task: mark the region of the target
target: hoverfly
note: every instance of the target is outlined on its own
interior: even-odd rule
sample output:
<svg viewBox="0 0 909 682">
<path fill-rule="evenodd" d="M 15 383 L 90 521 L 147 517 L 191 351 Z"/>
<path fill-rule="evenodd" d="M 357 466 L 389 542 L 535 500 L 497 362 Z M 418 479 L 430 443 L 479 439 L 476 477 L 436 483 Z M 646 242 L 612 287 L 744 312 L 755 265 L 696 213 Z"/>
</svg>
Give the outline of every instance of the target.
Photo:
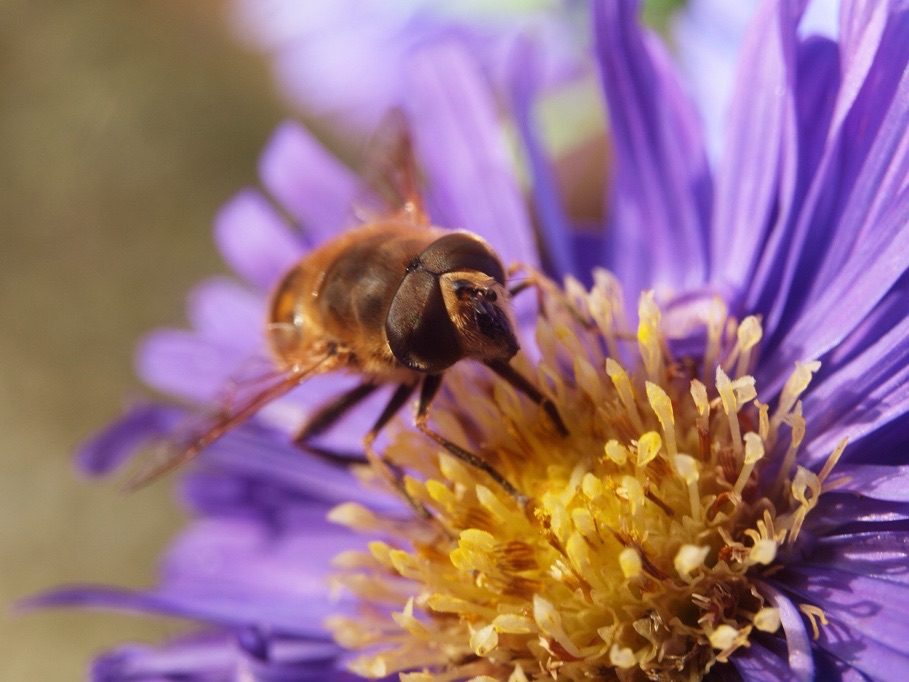
<svg viewBox="0 0 909 682">
<path fill-rule="evenodd" d="M 554 404 L 508 363 L 519 351 L 503 264 L 490 245 L 478 235 L 462 230 L 449 230 L 432 225 L 416 189 L 416 173 L 409 136 L 402 132 L 395 141 L 394 167 L 387 170 L 382 181 L 401 186 L 402 206 L 396 213 L 346 231 L 307 254 L 284 275 L 271 295 L 265 328 L 266 340 L 280 378 L 222 416 L 167 460 L 141 473 L 127 486 L 134 490 L 190 461 L 223 435 L 246 421 L 263 407 L 315 375 L 343 370 L 361 375 L 363 382 L 317 410 L 294 439 L 306 449 L 306 442 L 325 431 L 382 385 L 397 385 L 388 402 L 363 440 L 367 458 L 412 503 L 403 488 L 402 476 L 397 467 L 374 453 L 372 445 L 377 436 L 419 387 L 415 426 L 454 456 L 483 471 L 522 505 L 528 499 L 481 457 L 458 446 L 426 425 L 430 406 L 441 385 L 445 371 L 464 358 L 481 362 L 543 409 L 562 436 L 568 432 Z"/>
</svg>

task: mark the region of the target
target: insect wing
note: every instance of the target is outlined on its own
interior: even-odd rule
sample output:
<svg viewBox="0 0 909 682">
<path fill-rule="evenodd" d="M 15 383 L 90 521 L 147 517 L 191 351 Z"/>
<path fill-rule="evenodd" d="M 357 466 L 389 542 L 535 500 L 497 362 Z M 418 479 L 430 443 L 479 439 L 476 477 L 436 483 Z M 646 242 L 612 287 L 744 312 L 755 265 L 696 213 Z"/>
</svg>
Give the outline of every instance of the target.
<svg viewBox="0 0 909 682">
<path fill-rule="evenodd" d="M 304 365 L 298 365 L 282 373 L 249 396 L 238 399 L 234 398 L 212 420 L 208 426 L 197 430 L 179 446 L 160 451 L 145 461 L 144 465 L 128 482 L 125 487 L 126 492 L 134 491 L 166 475 L 193 460 L 209 446 L 226 434 L 246 422 L 267 405 L 288 393 L 310 376 L 329 371 L 337 365 L 336 356 L 327 354 Z"/>
<path fill-rule="evenodd" d="M 370 192 L 356 203 L 355 211 L 362 222 L 375 222 L 395 215 L 417 225 L 429 225 L 430 221 L 422 198 L 420 173 L 415 159 L 413 140 L 406 117 L 400 109 L 395 108 L 386 113 L 367 145 L 364 155 L 361 174 Z"/>
</svg>

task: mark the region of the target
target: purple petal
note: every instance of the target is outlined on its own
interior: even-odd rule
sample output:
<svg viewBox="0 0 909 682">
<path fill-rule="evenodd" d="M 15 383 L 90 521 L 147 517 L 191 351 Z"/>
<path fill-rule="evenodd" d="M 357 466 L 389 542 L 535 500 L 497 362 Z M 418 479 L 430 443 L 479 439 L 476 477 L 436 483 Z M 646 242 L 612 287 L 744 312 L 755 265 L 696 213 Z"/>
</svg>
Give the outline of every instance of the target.
<svg viewBox="0 0 909 682">
<path fill-rule="evenodd" d="M 258 191 L 249 189 L 240 192 L 221 209 L 215 219 L 215 239 L 225 260 L 237 273 L 262 290 L 269 290 L 281 275 L 289 269 L 303 254 L 303 240 L 299 235 L 292 232 L 277 212 Z"/>
<path fill-rule="evenodd" d="M 428 202 L 434 221 L 447 227 L 470 230 L 484 237 L 501 256 L 506 265 L 517 262 L 538 266 L 539 260 L 534 243 L 532 227 L 511 166 L 502 128 L 498 121 L 491 97 L 477 68 L 463 51 L 452 45 L 439 44 L 414 56 L 405 106 L 413 132 L 417 154 L 428 177 Z"/>
<path fill-rule="evenodd" d="M 129 645 L 108 653 L 96 660 L 93 666 L 91 679 L 95 682 L 113 682 L 131 680 L 151 681 L 173 679 L 175 675 L 181 679 L 197 681 L 210 681 L 230 679 L 236 671 L 239 656 L 231 636 L 224 634 L 196 636 L 170 642 L 163 646 L 154 648 L 138 645 Z"/>
<path fill-rule="evenodd" d="M 541 79 L 538 73 L 537 54 L 529 40 L 522 40 L 515 47 L 510 63 L 510 96 L 513 115 L 520 131 L 529 163 L 532 180 L 532 197 L 538 218 L 545 255 L 556 276 L 569 274 L 579 277 L 585 276 L 579 271 L 574 255 L 569 222 L 560 198 L 554 171 L 544 148 L 534 116 L 533 108 L 540 94 Z"/>
<path fill-rule="evenodd" d="M 321 632 L 321 619 L 338 608 L 326 590 L 332 560 L 339 552 L 358 546 L 359 542 L 351 533 L 325 520 L 328 506 L 314 506 L 300 511 L 300 525 L 283 528 L 278 534 L 272 528 L 240 518 L 209 518 L 196 520 L 169 549 L 162 568 L 162 584 L 157 594 L 209 609 L 212 613 L 233 614 L 242 622 L 269 624 L 297 634 Z"/>
<path fill-rule="evenodd" d="M 841 0 L 840 9 L 840 37 L 839 42 L 843 55 L 843 63 L 848 66 L 839 96 L 835 126 L 839 125 L 852 107 L 861 89 L 864 85 L 875 58 L 887 21 L 891 6 L 890 2 L 868 2 L 864 0 Z"/>
<path fill-rule="evenodd" d="M 774 388 L 779 388 L 796 360 L 817 358 L 843 340 L 874 308 L 909 267 L 909 229 L 905 229 L 909 219 L 909 192 L 902 195 L 877 225 L 876 234 L 857 244 L 853 254 L 838 276 L 801 315 L 783 339 L 780 346 L 760 369 L 759 381 L 772 393 Z"/>
<path fill-rule="evenodd" d="M 909 134 L 906 130 L 909 119 L 909 77 L 903 72 L 909 57 L 909 44 L 904 38 L 909 26 L 909 10 L 893 17 L 880 39 L 872 71 L 851 105 L 851 109 L 830 145 L 831 155 L 815 182 L 821 186 L 833 184 L 833 175 L 837 178 L 829 213 L 821 212 L 816 220 L 825 223 L 824 230 L 830 242 L 823 265 L 813 284 L 814 291 L 822 291 L 839 276 L 840 271 L 849 260 L 855 245 L 876 231 L 876 225 L 904 187 L 909 168 Z M 853 78 L 854 67 L 846 71 L 845 79 Z M 866 76 L 864 69 L 859 68 L 861 75 Z"/>
<path fill-rule="evenodd" d="M 346 468 L 327 462 L 301 451 L 286 438 L 247 424 L 214 444 L 205 452 L 205 464 L 218 470 L 219 476 L 204 479 L 190 490 L 191 500 L 197 503 L 204 500 L 222 504 L 226 496 L 243 494 L 236 506 L 239 510 L 243 505 L 262 506 L 254 500 L 246 496 L 257 493 L 247 487 L 239 488 L 241 481 L 255 481 L 263 485 L 262 502 L 280 510 L 282 500 L 278 490 L 290 490 L 298 500 L 305 500 L 309 505 L 314 499 L 332 505 L 345 501 L 359 501 L 371 506 L 389 507 L 388 498 L 363 489 Z"/>
<path fill-rule="evenodd" d="M 719 154 L 734 83 L 735 66 L 745 30 L 758 4 L 757 0 L 741 0 L 734 2 L 719 0 L 689 0 L 675 17 L 673 28 L 674 43 L 704 124 L 706 140 L 711 159 L 716 159 Z"/>
<path fill-rule="evenodd" d="M 262 297 L 252 293 L 232 280 L 224 278 L 215 278 L 203 282 L 195 287 L 189 296 L 188 305 L 189 318 L 195 330 L 205 337 L 215 342 L 226 342 L 238 348 L 254 348 L 261 345 L 265 334 L 265 303 Z"/>
<path fill-rule="evenodd" d="M 231 377 L 244 362 L 256 356 L 254 352 L 233 347 L 228 347 L 188 331 L 162 330 L 148 336 L 139 352 L 137 372 L 150 387 L 198 403 L 209 403 L 224 391 Z"/>
<path fill-rule="evenodd" d="M 276 533 L 268 527 L 242 519 L 205 519 L 194 522 L 169 551 L 162 572 L 162 585 L 154 591 L 140 592 L 93 586 L 65 588 L 27 600 L 21 605 L 25 608 L 61 606 L 78 606 L 161 613 L 203 620 L 233 627 L 255 625 L 301 636 L 325 637 L 321 623 L 328 614 L 343 611 L 343 606 L 330 598 L 326 583 L 331 558 L 339 552 L 356 545 L 348 533 L 311 515 L 312 526 L 302 533 Z"/>
<path fill-rule="evenodd" d="M 351 224 L 351 203 L 361 191 L 360 185 L 354 174 L 323 148 L 303 126 L 288 122 L 276 130 L 261 157 L 260 173 L 265 189 L 303 226 L 305 236 L 310 247 L 338 234 Z"/>
<path fill-rule="evenodd" d="M 896 583 L 909 587 L 909 533 L 902 531 L 883 531 L 875 529 L 865 532 L 830 535 L 818 539 L 801 563 L 807 567 L 818 567 L 825 569 L 834 566 L 843 573 L 858 576 L 863 576 Z"/>
<path fill-rule="evenodd" d="M 807 568 L 794 564 L 787 566 L 786 572 L 778 577 L 778 582 L 797 597 L 821 608 L 830 622 L 827 626 L 821 626 L 819 645 L 853 666 L 882 680 L 901 680 L 909 663 L 909 653 L 905 652 L 905 644 L 909 635 L 909 588 L 893 582 L 864 576 L 849 575 L 833 569 L 816 567 Z"/>
<path fill-rule="evenodd" d="M 814 36 L 798 45 L 796 62 L 798 85 L 795 94 L 799 132 L 799 173 L 802 192 L 806 182 L 816 173 L 827 147 L 828 136 L 840 88 L 842 56 L 835 41 Z"/>
<path fill-rule="evenodd" d="M 171 406 L 155 405 L 141 405 L 131 409 L 116 421 L 81 446 L 77 453 L 77 465 L 81 471 L 92 476 L 102 476 L 114 471 L 142 446 L 173 430 L 182 416 L 181 411 Z"/>
<path fill-rule="evenodd" d="M 282 602 L 279 597 L 269 596 L 267 604 L 252 605 L 251 599 L 236 588 L 220 591 L 211 586 L 197 585 L 195 590 L 176 592 L 137 592 L 109 587 L 81 586 L 60 589 L 23 602 L 23 608 L 79 607 L 167 615 L 212 622 L 231 627 L 242 627 L 252 623 L 258 623 L 287 632 L 313 636 L 325 633 L 317 624 L 328 614 L 328 607 L 323 601 L 315 611 L 310 608 L 316 602 Z"/>
<path fill-rule="evenodd" d="M 612 210 L 609 228 L 615 232 L 609 263 L 633 298 L 643 286 L 665 286 L 672 290 L 700 286 L 705 280 L 707 272 L 706 232 L 712 185 L 696 114 L 680 86 L 670 58 L 655 37 L 643 34 L 636 20 L 637 2 L 604 0 L 594 4 L 596 46 L 616 152 L 616 179 L 609 199 Z"/>
<path fill-rule="evenodd" d="M 796 27 L 803 8 L 794 2 L 767 3 L 760 4 L 754 21 L 747 32 L 738 69 L 724 149 L 717 178 L 716 199 L 712 221 L 711 261 L 715 267 L 714 280 L 740 290 L 747 286 L 754 292 L 749 309 L 762 309 L 756 302 L 778 275 L 780 250 L 785 248 L 785 228 L 796 187 L 796 105 L 793 97 L 796 55 Z M 755 276 L 755 268 L 763 252 L 763 264 Z"/>
<path fill-rule="evenodd" d="M 860 341 L 850 345 L 846 362 L 837 363 L 838 357 L 831 362 L 832 368 L 829 374 L 822 373 L 819 384 L 804 398 L 804 413 L 811 426 L 810 434 L 804 445 L 804 462 L 809 463 L 824 459 L 843 437 L 848 437 L 852 444 L 849 449 L 854 450 L 859 439 L 874 434 L 890 423 L 903 417 L 909 408 L 909 318 L 905 317 L 905 296 L 896 295 L 889 298 L 882 307 L 883 315 L 876 315 L 868 326 L 859 330 Z M 861 349 L 861 341 L 870 345 Z M 877 463 L 884 462 L 883 457 L 877 457 Z M 878 450 L 877 455 L 890 454 Z M 909 236 L 909 230 L 902 231 Z"/>
<path fill-rule="evenodd" d="M 795 319 L 802 323 L 799 341 L 810 348 L 817 344 L 804 337 L 805 314 L 817 298 L 831 297 L 831 289 L 850 287 L 849 279 L 869 268 L 863 246 L 880 241 L 886 243 L 891 237 L 879 227 L 891 219 L 900 220 L 903 184 L 909 169 L 909 136 L 907 132 L 909 76 L 904 70 L 909 54 L 909 43 L 903 38 L 909 27 L 909 11 L 891 17 L 878 45 L 873 66 L 854 100 L 850 99 L 851 68 L 866 76 L 864 65 L 852 66 L 847 62 L 842 97 L 851 105 L 846 115 L 839 100 L 823 154 L 791 230 L 791 236 L 779 242 L 778 252 L 769 251 L 763 271 L 769 278 L 764 280 L 765 292 L 757 309 L 767 310 L 768 324 L 773 330 L 780 321 L 784 332 Z M 894 281 L 884 276 L 879 283 L 883 290 L 869 300 L 872 306 Z M 837 326 L 848 331 L 858 321 L 852 317 Z M 815 125 L 814 117 L 810 117 L 806 123 Z"/>
<path fill-rule="evenodd" d="M 904 524 L 909 518 L 909 504 L 878 500 L 855 495 L 851 493 L 840 493 L 834 491 L 823 494 L 818 505 L 807 518 L 813 534 L 820 536 L 833 535 L 841 532 L 844 527 L 848 530 L 858 527 L 862 530 L 875 529 L 882 531 L 893 525 Z"/>
<path fill-rule="evenodd" d="M 744 682 L 796 682 L 800 679 L 790 668 L 784 652 L 782 656 L 756 642 L 752 641 L 749 647 L 735 653 L 731 660 Z"/>
<path fill-rule="evenodd" d="M 239 679 L 242 675 L 249 675 L 258 682 L 320 682 L 326 679 L 350 681 L 358 679 L 336 669 L 339 646 L 327 640 L 292 639 L 276 637 L 259 637 L 263 640 L 261 656 L 245 651 L 246 630 L 241 630 L 236 637 L 228 633 L 198 634 L 168 642 L 164 646 L 154 648 L 138 645 L 126 646 L 105 655 L 94 664 L 92 679 L 98 682 L 111 682 L 129 680 L 187 680 L 211 682 Z"/>
<path fill-rule="evenodd" d="M 779 613 L 788 648 L 788 664 L 794 678 L 802 682 L 811 682 L 814 678 L 814 667 L 810 640 L 801 614 L 792 602 L 784 594 L 768 583 L 762 581 L 759 585 L 760 592 L 769 600 L 771 604 Z"/>
<path fill-rule="evenodd" d="M 878 466 L 846 463 L 837 465 L 831 477 L 831 481 L 842 480 L 846 483 L 837 486 L 837 491 L 851 492 L 875 499 L 902 502 L 909 502 L 909 465 L 903 466 Z"/>
<path fill-rule="evenodd" d="M 147 337 L 137 356 L 137 371 L 147 384 L 157 389 L 199 402 L 211 400 L 213 396 L 227 387 L 229 379 L 241 379 L 240 370 L 246 370 L 246 374 L 273 370 L 272 362 L 266 360 L 264 325 L 264 300 L 228 279 L 213 279 L 199 285 L 189 298 L 189 315 L 196 328 L 194 332 L 183 330 L 160 330 Z"/>
</svg>

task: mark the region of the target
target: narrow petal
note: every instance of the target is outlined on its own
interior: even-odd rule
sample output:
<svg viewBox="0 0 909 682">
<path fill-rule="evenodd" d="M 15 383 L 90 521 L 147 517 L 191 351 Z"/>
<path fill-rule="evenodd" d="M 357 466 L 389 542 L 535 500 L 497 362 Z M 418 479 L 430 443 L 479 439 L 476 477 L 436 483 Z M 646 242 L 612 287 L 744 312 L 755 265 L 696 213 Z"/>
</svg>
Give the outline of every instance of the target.
<svg viewBox="0 0 909 682">
<path fill-rule="evenodd" d="M 749 647 L 736 653 L 731 660 L 744 682 L 772 682 L 777 680 L 781 682 L 796 682 L 801 679 L 790 668 L 784 652 L 782 656 L 755 642 L 751 642 Z"/>
<path fill-rule="evenodd" d="M 161 586 L 152 591 L 133 591 L 105 587 L 81 586 L 60 589 L 25 601 L 21 606 L 26 609 L 43 607 L 76 606 L 160 613 L 202 620 L 229 627 L 244 627 L 252 622 L 275 631 L 302 636 L 325 637 L 321 622 L 328 614 L 345 610 L 343 605 L 330 597 L 325 580 L 330 559 L 353 544 L 345 530 L 318 521 L 317 515 L 311 518 L 312 528 L 306 533 L 275 533 L 272 528 L 243 518 L 198 520 L 189 527 L 169 550 L 164 562 Z"/>
<path fill-rule="evenodd" d="M 491 96 L 477 67 L 463 50 L 451 44 L 441 44 L 422 51 L 414 58 L 405 105 L 413 130 L 418 157 L 428 177 L 427 187 L 430 210 L 434 221 L 447 227 L 471 230 L 487 239 L 506 264 L 518 262 L 537 266 L 539 262 L 531 224 L 512 167 L 505 141 L 503 128 L 499 123 Z"/>
<path fill-rule="evenodd" d="M 904 651 L 909 632 L 909 587 L 864 576 L 850 576 L 834 569 L 804 568 L 795 565 L 787 567 L 785 575 L 779 577 L 779 583 L 798 597 L 823 609 L 830 624 L 820 627 L 819 645 L 860 670 L 874 675 L 875 679 L 901 681 L 909 664 L 909 654 Z"/>
<path fill-rule="evenodd" d="M 645 35 L 637 22 L 637 1 L 600 1 L 594 4 L 596 49 L 609 111 L 609 119 L 616 150 L 616 179 L 609 200 L 612 211 L 610 227 L 614 235 L 608 262 L 634 297 L 642 287 L 655 286 L 676 290 L 703 284 L 708 271 L 706 234 L 712 185 L 699 126 L 692 104 L 683 93 L 670 60 L 661 44 L 651 35 Z"/>
<path fill-rule="evenodd" d="M 905 463 L 905 454 L 896 450 L 908 434 L 905 428 L 909 406 L 909 343 L 906 336 L 909 331 L 909 320 L 903 318 L 898 325 L 878 339 L 873 346 L 836 371 L 804 399 L 804 412 L 812 425 L 812 432 L 803 445 L 803 463 L 810 465 L 824 460 L 843 438 L 848 438 L 850 442 L 844 457 L 847 462 L 857 452 L 864 452 L 864 463 Z"/>
<path fill-rule="evenodd" d="M 312 246 L 338 234 L 352 223 L 352 202 L 362 190 L 354 174 L 323 148 L 304 127 L 288 122 L 279 127 L 273 135 L 260 160 L 260 175 L 265 188 L 302 227 L 308 244 Z"/>
<path fill-rule="evenodd" d="M 195 287 L 190 294 L 188 301 L 188 316 L 195 330 L 203 336 L 215 341 L 228 340 L 240 348 L 255 348 L 261 344 L 264 336 L 264 320 L 265 302 L 262 296 L 254 294 L 234 281 L 226 278 L 214 278 L 205 281 Z"/>
<path fill-rule="evenodd" d="M 225 260 L 237 273 L 262 290 L 269 290 L 283 273 L 288 270 L 295 261 L 302 257 L 304 244 L 300 235 L 291 231 L 277 212 L 258 191 L 249 189 L 240 192 L 221 209 L 215 219 L 215 239 Z"/>
<path fill-rule="evenodd" d="M 760 369 L 759 382 L 770 391 L 781 386 L 795 361 L 818 358 L 848 336 L 884 297 L 909 267 L 909 229 L 904 229 L 909 221 L 909 191 L 900 196 L 876 225 L 875 234 L 857 244 L 852 255 L 837 277 L 800 316 L 797 322 L 788 330 L 779 347 Z"/>
<path fill-rule="evenodd" d="M 205 466 L 216 469 L 217 476 L 205 479 L 197 486 L 193 485 L 194 479 L 190 478 L 192 499 L 215 501 L 214 494 L 223 502 L 224 496 L 232 493 L 245 495 L 234 508 L 240 509 L 245 503 L 254 508 L 260 505 L 256 499 L 250 499 L 249 494 L 262 494 L 261 500 L 271 508 L 280 509 L 280 504 L 290 502 L 278 494 L 280 490 L 291 491 L 297 499 L 295 503 L 319 501 L 332 505 L 347 501 L 355 501 L 385 507 L 382 502 L 389 499 L 362 488 L 348 469 L 307 454 L 282 437 L 276 438 L 274 433 L 248 424 L 216 442 L 206 452 Z M 238 490 L 236 486 L 242 482 L 255 481 L 263 487 L 262 491 Z M 358 443 L 363 434 L 357 433 L 355 437 Z"/>
<path fill-rule="evenodd" d="M 867 76 L 863 60 L 865 49 L 853 55 L 846 53 L 843 58 L 854 57 L 859 64 L 848 64 L 844 78 L 847 86 L 857 79 L 856 71 L 867 78 L 853 100 L 847 101 L 851 107 L 830 143 L 827 162 L 816 180 L 817 185 L 835 185 L 829 213 L 820 212 L 816 219 L 823 223 L 823 232 L 830 245 L 813 285 L 814 291 L 822 291 L 835 279 L 850 257 L 856 243 L 875 232 L 875 226 L 904 187 L 909 168 L 909 134 L 906 130 L 909 119 L 909 74 L 904 73 L 909 57 L 909 44 L 903 39 L 909 27 L 909 10 L 890 16 L 876 46 L 872 73 Z M 841 95 L 836 115 L 844 116 L 845 104 Z"/>
<path fill-rule="evenodd" d="M 169 393 L 203 403 L 226 391 L 230 384 L 275 371 L 265 346 L 264 298 L 225 278 L 215 278 L 199 284 L 189 296 L 188 315 L 194 327 L 194 331 L 166 329 L 152 333 L 144 340 L 136 359 L 138 373 L 148 385 Z"/>
<path fill-rule="evenodd" d="M 744 33 L 758 5 L 758 0 L 742 0 L 732 3 L 721 0 L 690 0 L 675 16 L 673 24 L 673 42 L 693 96 L 704 124 L 706 142 L 711 159 L 717 159 L 722 148 L 722 143 L 733 87 L 738 54 L 742 46 Z"/>
<path fill-rule="evenodd" d="M 310 527 L 285 527 L 277 534 L 273 528 L 242 518 L 208 518 L 196 520 L 169 549 L 163 563 L 159 594 L 174 599 L 179 598 L 217 610 L 246 612 L 247 622 L 268 623 L 266 613 L 282 619 L 297 609 L 297 625 L 288 627 L 286 631 L 298 633 L 320 628 L 321 618 L 337 606 L 327 593 L 326 582 L 333 556 L 357 544 L 350 533 L 326 520 L 327 506 L 314 505 L 298 511 Z M 244 599 L 236 599 L 239 594 L 245 595 Z"/>
<path fill-rule="evenodd" d="M 250 654 L 243 649 L 244 639 L 242 630 L 237 636 L 227 633 L 196 635 L 173 640 L 155 648 L 139 645 L 124 646 L 103 656 L 97 660 L 92 670 L 92 682 L 120 682 L 127 680 L 151 682 L 177 679 L 196 682 L 218 682 L 237 679 L 244 675 L 251 675 L 256 682 L 320 682 L 327 679 L 349 682 L 359 678 L 337 669 L 338 646 L 329 640 L 267 638 L 261 657 Z"/>
<path fill-rule="evenodd" d="M 570 274 L 580 278 L 584 276 L 579 270 L 574 254 L 568 217 L 562 204 L 553 168 L 546 153 L 534 115 L 533 107 L 540 94 L 541 78 L 538 73 L 537 54 L 528 40 L 521 40 L 515 47 L 510 63 L 510 91 L 512 111 L 522 138 L 532 177 L 532 197 L 538 218 L 543 246 L 544 265 L 548 265 L 555 276 Z"/>
<path fill-rule="evenodd" d="M 228 634 L 194 636 L 169 642 L 162 646 L 154 648 L 140 645 L 125 646 L 104 655 L 96 660 L 92 668 L 91 678 L 93 682 L 121 682 L 125 680 L 153 681 L 179 678 L 198 682 L 230 679 L 236 668 L 239 657 L 232 637 Z"/>
<path fill-rule="evenodd" d="M 819 537 L 838 534 L 845 528 L 854 532 L 857 526 L 860 530 L 867 530 L 872 526 L 871 530 L 882 532 L 895 525 L 900 528 L 909 518 L 909 504 L 878 500 L 849 493 L 840 493 L 833 491 L 824 494 L 818 504 L 809 517 L 812 533 Z"/>
<path fill-rule="evenodd" d="M 801 614 L 789 598 L 767 582 L 760 582 L 759 589 L 779 613 L 788 648 L 788 664 L 794 678 L 802 682 L 809 682 L 814 679 L 814 667 L 810 641 Z"/>
<path fill-rule="evenodd" d="M 171 431 L 182 417 L 181 411 L 174 407 L 157 404 L 136 406 L 128 411 L 111 425 L 80 446 L 77 455 L 77 464 L 80 470 L 92 476 L 104 476 L 115 470 L 131 456 L 143 445 Z"/>
<path fill-rule="evenodd" d="M 762 2 L 746 35 L 737 74 L 723 156 L 717 178 L 716 201 L 712 218 L 711 260 L 715 264 L 714 279 L 737 290 L 747 287 L 753 292 L 748 302 L 751 310 L 769 308 L 764 293 L 770 282 L 777 283 L 780 253 L 785 253 L 786 226 L 796 190 L 797 128 L 794 86 L 796 75 L 796 29 L 805 2 Z M 763 253 L 763 266 L 758 268 L 758 259 Z"/>
<path fill-rule="evenodd" d="M 809 571 L 816 567 L 822 570 L 830 567 L 834 567 L 846 574 L 869 577 L 893 582 L 909 588 L 909 532 L 870 530 L 865 532 L 830 535 L 817 540 L 810 553 L 802 563 Z"/>
<path fill-rule="evenodd" d="M 137 372 L 150 387 L 201 404 L 210 403 L 223 393 L 231 376 L 244 361 L 253 357 L 255 353 L 206 339 L 194 333 L 181 330 L 162 330 L 149 335 L 145 340 L 137 357 Z"/>
<path fill-rule="evenodd" d="M 876 499 L 903 502 L 909 502 L 909 465 L 899 466 L 877 466 L 862 464 L 838 464 L 831 480 L 842 480 L 842 484 L 837 486 L 837 490 L 851 492 Z"/>
<path fill-rule="evenodd" d="M 909 12 L 892 14 L 878 44 L 872 69 L 844 62 L 843 93 L 838 99 L 822 157 L 816 170 L 801 168 L 799 173 L 813 172 L 803 201 L 786 231 L 792 233 L 779 242 L 780 248 L 766 250 L 760 273 L 767 275 L 752 293 L 764 288 L 758 299 L 751 297 L 758 309 L 766 311 L 771 340 L 779 325 L 781 334 L 789 334 L 790 326 L 797 321 L 804 323 L 805 313 L 816 298 L 829 295 L 831 287 L 839 285 L 844 271 L 856 272 L 867 265 L 861 262 L 862 244 L 888 238 L 877 230 L 897 208 L 909 166 L 909 137 L 907 133 L 909 77 L 904 68 L 909 58 L 909 46 L 903 38 L 909 25 Z M 867 77 L 853 100 L 849 88 L 856 70 Z M 842 97 L 850 104 L 847 114 L 843 112 Z M 837 327 L 849 331 L 849 320 Z M 804 73 L 801 78 L 815 78 L 815 73 Z"/>
</svg>

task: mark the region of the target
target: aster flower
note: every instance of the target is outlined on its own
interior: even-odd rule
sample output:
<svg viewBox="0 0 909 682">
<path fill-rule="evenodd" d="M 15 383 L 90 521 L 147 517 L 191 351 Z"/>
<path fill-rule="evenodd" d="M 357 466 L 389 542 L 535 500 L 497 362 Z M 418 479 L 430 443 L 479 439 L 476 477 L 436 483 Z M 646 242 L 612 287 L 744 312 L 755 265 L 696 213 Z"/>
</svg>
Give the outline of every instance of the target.
<svg viewBox="0 0 909 682">
<path fill-rule="evenodd" d="M 838 39 L 799 35 L 802 2 L 762 3 L 743 47 L 724 152 L 715 171 L 708 163 L 700 128 L 662 44 L 636 24 L 634 1 L 594 4 L 595 47 L 617 153 L 606 240 L 569 233 L 542 154 L 530 153 L 535 197 L 556 268 L 588 275 L 589 287 L 569 276 L 561 286 L 541 278 L 537 319 L 524 327 L 525 353 L 515 363 L 553 397 L 570 431 L 560 436 L 533 405 L 480 367 L 464 362 L 448 373 L 432 415 L 438 430 L 486 457 L 530 501 L 524 506 L 481 473 L 439 451 L 400 420 L 389 431 L 384 454 L 407 470 L 407 493 L 430 513 L 417 516 L 367 468 L 352 474 L 294 452 L 286 435 L 288 413 L 299 419 L 338 379 L 307 386 L 213 446 L 183 479 L 184 496 L 198 516 L 165 560 L 160 587 L 140 594 L 80 587 L 43 597 L 40 603 L 86 603 L 176 613 L 208 622 L 215 632 L 155 649 L 123 649 L 97 662 L 98 679 L 166 678 L 341 679 L 337 664 L 355 675 L 420 680 L 645 679 L 896 679 L 909 664 L 906 483 L 909 224 L 909 45 L 909 10 L 901 3 L 842 2 Z M 508 167 L 492 108 L 470 59 L 443 47 L 416 61 L 410 113 L 435 221 L 483 233 L 506 259 L 537 268 L 528 215 Z M 191 309 L 196 331 L 154 336 L 143 353 L 143 375 L 154 385 L 191 400 L 205 399 L 257 346 L 264 290 L 307 247 L 259 194 L 246 192 L 226 207 L 216 226 L 221 249 L 254 290 L 218 281 L 199 289 Z M 295 126 L 281 128 L 262 158 L 263 187 L 316 241 L 335 234 L 358 184 Z M 150 406 L 133 412 L 85 449 L 84 466 L 106 472 L 130 454 L 139 440 L 173 428 L 174 410 Z M 536 149 L 527 115 L 536 82 L 516 71 L 512 102 L 529 151 Z M 331 600 L 324 586 L 328 576 L 340 595 Z"/>
</svg>

